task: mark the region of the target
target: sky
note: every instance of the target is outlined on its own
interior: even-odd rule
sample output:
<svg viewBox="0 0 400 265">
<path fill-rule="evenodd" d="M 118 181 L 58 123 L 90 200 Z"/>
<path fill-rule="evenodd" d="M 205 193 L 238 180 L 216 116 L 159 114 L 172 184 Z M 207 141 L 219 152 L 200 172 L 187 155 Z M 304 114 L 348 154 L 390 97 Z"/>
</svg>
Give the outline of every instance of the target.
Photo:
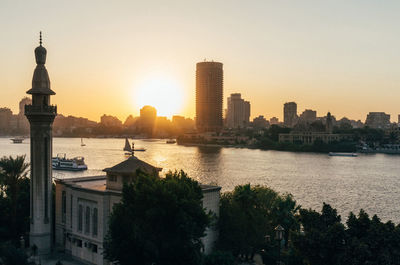
<svg viewBox="0 0 400 265">
<path fill-rule="evenodd" d="M 205 59 L 222 62 L 224 66 L 224 106 L 230 93 L 240 92 L 243 98 L 251 102 L 251 118 L 262 115 L 268 119 L 275 116 L 282 120 L 284 102 L 297 101 L 299 114 L 305 109 L 317 110 L 317 116 L 324 116 L 329 111 L 338 118 L 345 117 L 364 121 L 369 111 L 380 111 L 391 114 L 391 120 L 395 122 L 400 111 L 400 1 L 343 0 L 299 0 L 285 1 L 253 0 L 245 1 L 227 0 L 223 1 L 161 0 L 134 1 L 72 0 L 67 1 L 41 0 L 32 1 L 0 0 L 0 107 L 10 107 L 14 113 L 18 112 L 18 103 L 30 86 L 35 63 L 33 50 L 38 44 L 39 31 L 43 31 L 43 45 L 48 51 L 46 64 L 50 77 L 52 89 L 57 93 L 52 99 L 52 104 L 57 104 L 59 113 L 84 117 L 98 121 L 103 114 L 114 115 L 124 121 L 129 114 L 137 116 L 142 105 L 155 105 L 161 115 L 170 116 L 174 114 L 195 117 L 195 64 Z"/>
</svg>

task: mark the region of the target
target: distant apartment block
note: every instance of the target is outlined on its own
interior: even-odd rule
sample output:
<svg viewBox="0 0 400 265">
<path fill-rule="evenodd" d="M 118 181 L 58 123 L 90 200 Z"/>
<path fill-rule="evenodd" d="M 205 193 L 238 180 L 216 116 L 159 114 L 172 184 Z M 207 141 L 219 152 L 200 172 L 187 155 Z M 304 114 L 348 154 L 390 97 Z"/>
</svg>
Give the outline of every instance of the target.
<svg viewBox="0 0 400 265">
<path fill-rule="evenodd" d="M 218 132 L 222 129 L 223 123 L 222 111 L 223 103 L 223 64 L 219 62 L 205 62 L 207 61 L 197 63 L 196 68 L 196 127 L 199 132 Z"/>
<path fill-rule="evenodd" d="M 271 117 L 269 121 L 270 125 L 279 125 L 279 119 L 276 117 Z"/>
<path fill-rule="evenodd" d="M 259 116 L 253 119 L 253 127 L 256 128 L 265 128 L 269 127 L 269 122 L 265 119 L 263 115 L 259 115 Z"/>
<path fill-rule="evenodd" d="M 249 122 L 250 114 L 250 102 L 245 100 L 241 98 L 241 94 L 239 93 L 235 93 L 228 97 L 227 100 L 226 125 L 229 128 L 243 128 L 247 126 L 248 126 Z"/>
<path fill-rule="evenodd" d="M 296 124 L 298 119 L 297 112 L 297 104 L 294 102 L 288 102 L 284 104 L 284 125 L 287 127 L 292 127 Z"/>
<path fill-rule="evenodd" d="M 309 109 L 305 109 L 301 115 L 300 114 L 299 120 L 303 122 L 310 123 L 316 121 L 317 117 L 317 111 L 316 111 Z"/>
<path fill-rule="evenodd" d="M 387 114 L 383 112 L 369 112 L 366 119 L 365 126 L 376 129 L 386 129 L 390 127 L 390 114 Z"/>
</svg>

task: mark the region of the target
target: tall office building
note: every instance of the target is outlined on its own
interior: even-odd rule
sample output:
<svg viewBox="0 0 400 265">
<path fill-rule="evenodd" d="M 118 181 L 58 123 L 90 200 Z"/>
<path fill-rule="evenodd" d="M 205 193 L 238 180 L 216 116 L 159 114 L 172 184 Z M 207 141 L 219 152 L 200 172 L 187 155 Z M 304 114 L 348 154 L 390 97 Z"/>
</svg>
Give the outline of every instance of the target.
<svg viewBox="0 0 400 265">
<path fill-rule="evenodd" d="M 284 125 L 287 127 L 293 127 L 297 122 L 298 117 L 297 114 L 297 104 L 294 102 L 289 102 L 284 104 Z"/>
<path fill-rule="evenodd" d="M 218 132 L 222 129 L 223 123 L 222 113 L 223 97 L 223 64 L 219 62 L 208 62 L 203 62 L 197 63 L 196 68 L 196 127 L 199 132 Z"/>
<path fill-rule="evenodd" d="M 246 101 L 245 100 L 241 98 L 241 94 L 239 93 L 233 93 L 227 100 L 226 126 L 229 128 L 242 128 L 246 127 L 249 123 L 250 113 L 250 102 Z"/>
</svg>

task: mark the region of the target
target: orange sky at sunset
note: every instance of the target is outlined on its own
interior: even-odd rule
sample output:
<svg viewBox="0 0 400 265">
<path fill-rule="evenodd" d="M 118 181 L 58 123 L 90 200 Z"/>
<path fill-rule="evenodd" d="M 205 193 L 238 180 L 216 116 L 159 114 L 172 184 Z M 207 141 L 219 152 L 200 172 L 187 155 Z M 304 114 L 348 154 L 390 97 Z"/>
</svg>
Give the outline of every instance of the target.
<svg viewBox="0 0 400 265">
<path fill-rule="evenodd" d="M 329 111 L 338 118 L 345 117 L 364 120 L 369 111 L 381 111 L 391 114 L 391 120 L 395 122 L 400 111 L 399 103 L 400 95 L 400 38 L 398 32 L 400 24 L 400 1 L 386 1 L 384 6 L 375 1 L 207 1 L 164 1 L 49 1 L 17 1 L 5 0 L 0 2 L 0 28 L 2 33 L 0 71 L 0 107 L 9 107 L 16 113 L 19 101 L 30 87 L 35 63 L 33 50 L 38 44 L 39 31 L 43 31 L 43 44 L 48 51 L 46 64 L 50 77 L 52 88 L 57 94 L 52 99 L 61 114 L 86 117 L 98 121 L 103 114 L 114 115 L 124 121 L 129 114 L 139 115 L 139 109 L 144 105 L 154 105 L 161 115 L 170 116 L 175 114 L 195 117 L 195 71 L 196 63 L 205 59 L 224 63 L 224 106 L 230 93 L 238 92 L 251 103 L 251 118 L 262 115 L 268 118 L 276 116 L 282 119 L 283 104 L 288 101 L 297 101 L 299 114 L 306 108 L 317 110 L 319 116 L 323 116 Z"/>
</svg>

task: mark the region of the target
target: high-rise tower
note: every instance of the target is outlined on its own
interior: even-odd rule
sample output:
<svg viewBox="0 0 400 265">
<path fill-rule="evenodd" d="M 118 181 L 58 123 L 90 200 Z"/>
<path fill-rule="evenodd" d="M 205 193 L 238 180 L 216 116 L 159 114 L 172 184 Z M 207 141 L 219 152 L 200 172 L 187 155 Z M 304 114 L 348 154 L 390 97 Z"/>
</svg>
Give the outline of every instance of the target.
<svg viewBox="0 0 400 265">
<path fill-rule="evenodd" d="M 196 127 L 199 132 L 218 132 L 222 129 L 223 123 L 222 115 L 223 93 L 223 64 L 219 62 L 201 62 L 196 64 Z"/>
<path fill-rule="evenodd" d="M 284 104 L 284 125 L 287 127 L 293 127 L 297 122 L 298 117 L 297 114 L 297 104 L 294 102 L 289 102 Z"/>
<path fill-rule="evenodd" d="M 25 106 L 25 114 L 29 121 L 30 125 L 31 170 L 30 215 L 30 246 L 36 245 L 38 250 L 38 254 L 45 255 L 50 253 L 52 245 L 51 227 L 52 219 L 52 143 L 52 124 L 57 113 L 57 107 L 50 105 L 50 96 L 55 94 L 50 88 L 50 80 L 45 66 L 47 50 L 42 46 L 42 39 L 40 33 L 40 44 L 35 50 L 35 56 L 37 65 L 34 71 L 32 82 L 32 88 L 26 92 L 32 95 L 32 104 Z"/>
</svg>

